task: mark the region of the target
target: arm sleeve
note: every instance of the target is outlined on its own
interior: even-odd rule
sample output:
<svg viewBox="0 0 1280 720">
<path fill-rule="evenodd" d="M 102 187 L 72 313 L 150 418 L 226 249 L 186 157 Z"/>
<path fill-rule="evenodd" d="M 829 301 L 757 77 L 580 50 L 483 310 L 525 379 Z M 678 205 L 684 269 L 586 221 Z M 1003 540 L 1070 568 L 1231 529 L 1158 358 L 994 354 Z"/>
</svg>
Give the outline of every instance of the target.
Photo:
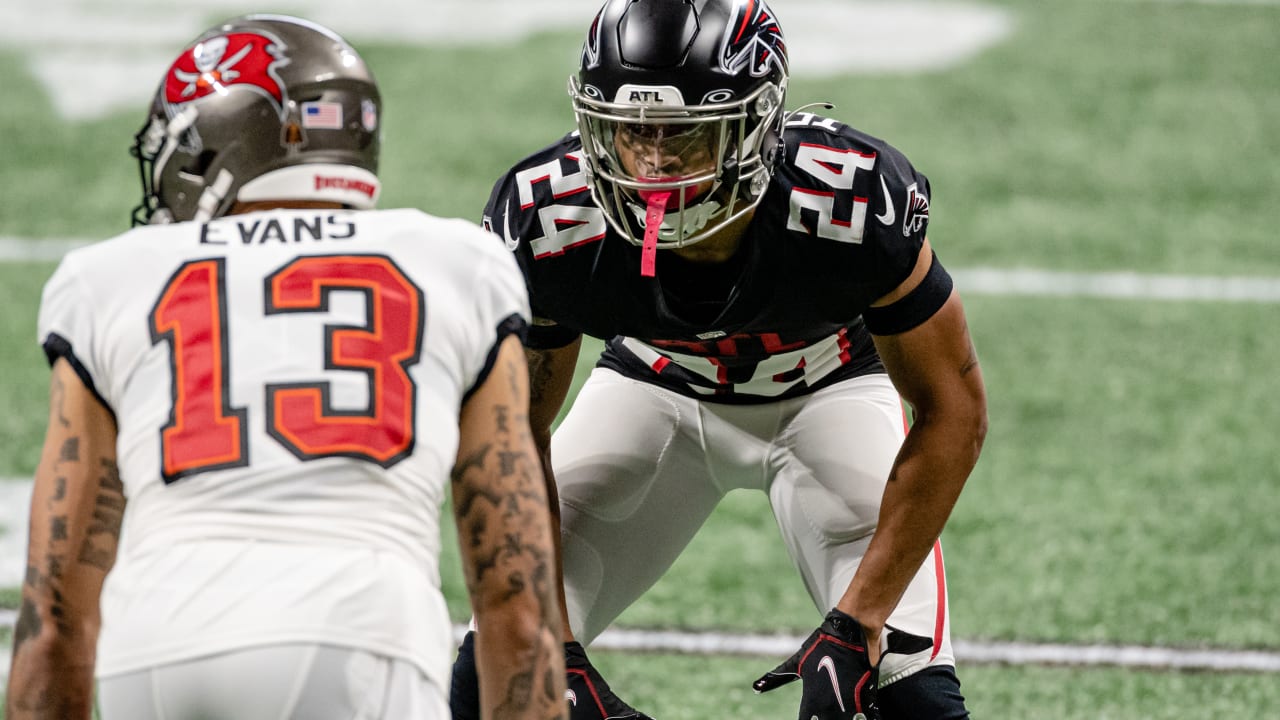
<svg viewBox="0 0 1280 720">
<path fill-rule="evenodd" d="M 867 330 L 876 335 L 894 335 L 913 329 L 933 316 L 945 304 L 953 288 L 953 280 L 934 254 L 929 271 L 919 284 L 909 293 L 887 306 L 869 307 L 863 315 Z"/>
</svg>

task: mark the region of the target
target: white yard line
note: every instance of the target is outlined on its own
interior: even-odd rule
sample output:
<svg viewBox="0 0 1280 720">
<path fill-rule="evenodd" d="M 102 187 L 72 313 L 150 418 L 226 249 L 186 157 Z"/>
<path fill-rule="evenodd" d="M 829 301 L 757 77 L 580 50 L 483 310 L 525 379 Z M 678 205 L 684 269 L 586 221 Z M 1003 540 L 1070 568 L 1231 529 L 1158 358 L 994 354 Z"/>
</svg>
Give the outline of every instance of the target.
<svg viewBox="0 0 1280 720">
<path fill-rule="evenodd" d="M 25 573 L 29 510 L 31 501 L 32 485 L 30 478 L 0 478 L 0 588 L 18 587 L 22 584 Z"/>
<path fill-rule="evenodd" d="M 1129 645 L 1076 645 L 1051 643 L 993 642 L 954 640 L 954 653 L 961 663 L 984 664 L 1088 666 L 1111 666 L 1139 668 L 1190 670 L 1280 672 L 1280 652 L 1215 649 L 1195 649 Z M 783 658 L 792 653 L 804 639 L 804 635 L 766 635 L 733 633 L 636 630 L 614 628 L 602 633 L 592 646 L 611 650 L 665 652 L 702 655 L 741 655 Z M 465 632 L 465 627 L 454 631 Z"/>
<path fill-rule="evenodd" d="M 1101 666 L 1179 670 L 1235 671 L 1280 673 L 1280 652 L 1125 645 L 1077 645 L 1046 643 L 969 641 L 958 639 L 953 642 L 956 655 L 962 663 L 1025 665 Z M 665 652 L 701 655 L 737 655 L 781 658 L 791 654 L 803 639 L 802 635 L 615 629 L 604 632 L 593 644 L 597 647 L 616 651 Z M 26 521 L 32 483 L 27 478 L 0 478 L 0 525 L 6 528 L 0 535 L 0 587 L 15 587 L 21 584 L 22 559 L 25 555 Z M 16 618 L 15 610 L 0 609 L 0 627 L 12 628 Z M 0 678 L 7 674 L 10 651 L 0 646 Z M 467 627 L 460 625 L 454 628 L 455 637 L 460 640 Z"/>
<path fill-rule="evenodd" d="M 1086 667 L 1116 667 L 1159 670 L 1280 673 L 1280 652 L 1215 649 L 1195 649 L 1126 645 L 1077 645 L 1046 643 L 1000 642 L 982 642 L 955 640 L 954 651 L 961 664 L 1038 665 Z M 806 635 L 663 631 L 614 628 L 606 631 L 593 643 L 592 648 L 616 651 L 670 653 L 701 655 L 731 655 L 767 658 L 782 658 L 792 654 Z M 0 609 L 0 626 L 11 628 L 16 618 L 16 611 Z M 7 647 L 0 647 L 0 678 L 7 675 L 10 652 Z M 458 642 L 467 629 L 465 625 L 454 625 L 454 637 Z"/>
<path fill-rule="evenodd" d="M 21 2 L 0 3 L 0 49 L 24 59 L 25 70 L 42 86 L 60 117 L 73 121 L 90 120 L 126 110 L 135 113 L 149 101 L 153 86 L 138 78 L 159 78 L 183 41 L 202 30 L 211 17 L 227 17 L 245 11 L 245 0 L 204 0 L 199 3 L 158 2 L 154 0 L 43 0 L 34 14 Z M 1014 27 L 1014 10 L 997 5 L 957 0 L 786 0 L 784 17 L 793 76 L 826 76 L 843 73 L 876 72 L 910 73 L 953 67 L 1009 36 Z M 292 5 L 305 7 L 307 18 L 332 27 L 361 47 L 365 41 L 430 46 L 510 46 L 531 35 L 552 31 L 585 32 L 594 4 L 578 0 L 484 0 L 431 0 L 429 12 L 421 12 L 418 0 L 310 0 Z M 839 42 L 831 27 L 858 27 L 859 42 Z M 84 82 L 86 71 L 93 71 L 93 82 Z"/>
<path fill-rule="evenodd" d="M 1208 276 L 1119 272 L 1085 273 L 1023 268 L 1007 269 L 975 267 L 950 269 L 961 292 L 968 295 L 1087 297 L 1118 299 L 1173 301 L 1211 301 L 1280 304 L 1280 277 Z M 69 250 L 89 244 L 90 240 L 79 238 L 36 239 L 0 236 L 0 262 L 56 261 Z"/>
<path fill-rule="evenodd" d="M 1221 6 L 1246 6 L 1269 7 L 1280 7 L 1280 0 L 1122 0 L 1127 2 L 1162 5 L 1198 5 Z M 1112 2 L 1116 0 L 1097 0 L 1103 2 Z"/>
<path fill-rule="evenodd" d="M 75 238 L 46 238 L 36 239 L 6 236 L 0 236 L 0 262 L 56 261 L 72 249 L 89 244 L 92 240 Z"/>
<path fill-rule="evenodd" d="M 1215 301 L 1269 303 L 1280 303 L 1280 278 L 1236 276 L 1202 276 L 1109 272 L 1085 273 L 1030 269 L 1001 269 L 980 267 L 950 270 L 961 292 L 970 295 L 1048 296 L 1177 301 Z"/>
<path fill-rule="evenodd" d="M 1078 645 L 1047 643 L 969 641 L 956 638 L 954 645 L 956 655 L 962 663 L 1025 665 L 1101 666 L 1179 670 L 1235 671 L 1280 673 L 1280 652 L 1128 645 Z M 594 643 L 602 649 L 637 652 L 668 652 L 701 655 L 737 655 L 781 658 L 791 654 L 803 639 L 802 635 L 615 629 L 604 632 Z M 25 555 L 26 521 L 31 489 L 30 479 L 22 478 L 0 478 L 0 525 L 6 528 L 0 535 L 0 587 L 15 587 L 21 584 L 22 559 Z M 0 627 L 12 628 L 16 618 L 16 611 L 0 608 Z M 9 650 L 0 646 L 0 676 L 7 674 Z M 454 628 L 455 637 L 460 640 L 467 627 L 460 625 Z"/>
</svg>

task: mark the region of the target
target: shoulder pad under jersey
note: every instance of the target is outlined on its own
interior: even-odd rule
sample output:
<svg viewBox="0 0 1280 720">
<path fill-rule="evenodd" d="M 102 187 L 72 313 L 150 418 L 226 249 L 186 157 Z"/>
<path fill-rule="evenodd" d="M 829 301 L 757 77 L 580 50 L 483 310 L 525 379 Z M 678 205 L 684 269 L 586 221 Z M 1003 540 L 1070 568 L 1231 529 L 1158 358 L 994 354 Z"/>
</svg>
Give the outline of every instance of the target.
<svg viewBox="0 0 1280 720">
<path fill-rule="evenodd" d="M 787 197 L 787 228 L 833 241 L 860 246 L 875 257 L 887 282 L 906 278 L 925 239 L 929 218 L 930 185 L 926 176 L 914 168 L 902 152 L 886 142 L 833 119 L 809 113 L 797 113 L 789 117 L 784 132 L 785 156 L 774 178 L 775 187 Z"/>
</svg>

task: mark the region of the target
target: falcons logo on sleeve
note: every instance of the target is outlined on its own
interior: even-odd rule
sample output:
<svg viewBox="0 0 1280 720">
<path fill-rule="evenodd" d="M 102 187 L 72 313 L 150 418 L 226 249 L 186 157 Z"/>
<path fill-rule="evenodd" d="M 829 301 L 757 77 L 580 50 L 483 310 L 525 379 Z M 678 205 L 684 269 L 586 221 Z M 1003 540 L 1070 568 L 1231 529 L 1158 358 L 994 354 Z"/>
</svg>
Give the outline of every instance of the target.
<svg viewBox="0 0 1280 720">
<path fill-rule="evenodd" d="M 919 233 L 928 222 L 929 214 L 929 201 L 927 196 L 918 191 L 918 183 L 912 183 L 907 189 L 907 199 L 903 225 L 903 236 L 909 236 Z"/>
</svg>

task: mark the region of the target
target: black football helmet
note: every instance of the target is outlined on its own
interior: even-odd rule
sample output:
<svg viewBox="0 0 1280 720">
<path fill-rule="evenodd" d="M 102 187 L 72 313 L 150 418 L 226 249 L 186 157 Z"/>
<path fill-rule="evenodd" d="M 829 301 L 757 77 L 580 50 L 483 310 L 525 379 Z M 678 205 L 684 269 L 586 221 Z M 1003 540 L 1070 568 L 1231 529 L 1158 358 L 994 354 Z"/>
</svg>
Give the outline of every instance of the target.
<svg viewBox="0 0 1280 720">
<path fill-rule="evenodd" d="M 656 247 L 676 249 L 704 239 L 753 209 L 763 197 L 780 151 L 788 68 L 785 40 L 775 15 L 762 0 L 607 0 L 592 24 L 582 52 L 579 72 L 569 80 L 569 90 L 584 150 L 583 164 L 594 198 L 614 228 L 634 243 L 644 245 L 645 223 L 659 220 Z M 655 201 L 664 207 L 654 214 Z"/>
<path fill-rule="evenodd" d="M 373 208 L 381 189 L 377 174 L 380 145 L 381 100 L 377 84 L 368 67 L 352 47 L 331 30 L 302 19 L 279 15 L 248 15 L 226 21 L 202 33 L 170 65 L 156 93 L 145 125 L 136 135 L 132 153 L 139 161 L 143 191 L 143 203 L 133 211 L 133 224 L 210 220 L 228 212 L 236 201 L 273 200 L 314 200 L 339 202 L 354 208 Z"/>
</svg>

